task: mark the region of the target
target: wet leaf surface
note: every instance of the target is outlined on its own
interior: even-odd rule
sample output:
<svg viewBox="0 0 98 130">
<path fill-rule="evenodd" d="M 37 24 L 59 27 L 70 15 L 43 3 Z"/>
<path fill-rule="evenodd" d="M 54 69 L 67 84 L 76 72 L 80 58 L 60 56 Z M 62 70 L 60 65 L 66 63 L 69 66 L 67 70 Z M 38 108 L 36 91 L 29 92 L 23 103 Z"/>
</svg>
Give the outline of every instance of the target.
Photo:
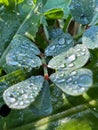
<svg viewBox="0 0 98 130">
<path fill-rule="evenodd" d="M 76 70 L 71 72 L 69 71 L 59 71 L 51 75 L 50 78 L 57 86 L 58 87 L 63 91 L 68 94 L 71 95 L 76 96 L 82 94 L 88 90 L 92 85 L 93 84 L 92 77 L 92 72 L 90 70 L 86 69 L 78 69 Z"/>
<path fill-rule="evenodd" d="M 92 26 L 84 32 L 82 39 L 83 44 L 85 44 L 89 49 L 93 49 L 98 48 L 98 26 Z"/>
<path fill-rule="evenodd" d="M 3 94 L 3 98 L 5 102 L 10 108 L 19 109 L 23 109 L 30 105 L 35 99 L 38 94 L 40 91 L 43 85 L 43 82 L 44 80 L 42 76 L 32 76 L 32 77 L 15 85 L 12 86 L 5 90 Z"/>
<path fill-rule="evenodd" d="M 74 44 L 73 38 L 72 38 L 70 34 L 66 33 L 66 35 L 64 32 L 63 34 L 54 39 L 53 39 L 45 50 L 45 55 L 48 56 L 55 56 L 70 49 Z M 57 34 L 54 34 L 55 36 L 56 37 L 56 35 L 59 35 L 57 31 Z"/>
<path fill-rule="evenodd" d="M 50 68 L 56 69 L 61 70 L 59 69 L 63 70 L 61 69 L 66 70 L 74 70 L 83 66 L 86 64 L 90 56 L 90 54 L 86 46 L 82 44 L 79 44 L 75 46 L 76 47 L 71 48 L 66 52 L 64 52 L 60 54 L 59 55 L 54 57 L 49 61 L 48 66 Z"/>
</svg>

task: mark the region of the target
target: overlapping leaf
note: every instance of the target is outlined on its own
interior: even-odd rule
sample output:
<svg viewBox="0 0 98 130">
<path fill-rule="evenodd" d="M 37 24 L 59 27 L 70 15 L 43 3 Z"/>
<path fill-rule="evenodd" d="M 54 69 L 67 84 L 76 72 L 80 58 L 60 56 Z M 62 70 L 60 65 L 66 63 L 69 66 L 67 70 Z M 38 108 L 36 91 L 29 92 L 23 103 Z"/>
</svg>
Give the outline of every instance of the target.
<svg viewBox="0 0 98 130">
<path fill-rule="evenodd" d="M 62 18 L 62 15 L 63 14 L 65 15 L 63 17 L 66 18 L 67 18 L 69 14 L 68 4 L 69 5 L 70 0 L 57 0 L 56 2 L 52 0 L 47 0 L 42 10 L 43 13 L 47 16 L 48 16 L 49 19 L 49 14 L 51 18 L 51 14 L 52 16 L 53 14 L 52 19 L 57 18 L 57 14 L 58 12 L 59 18 Z M 53 11 L 55 12 L 52 12 Z"/>
<path fill-rule="evenodd" d="M 49 61 L 48 66 L 49 67 L 55 69 L 59 69 L 70 70 L 74 70 L 83 66 L 86 64 L 90 56 L 90 54 L 86 46 L 82 44 L 79 44 L 74 47 L 75 48 L 71 48 L 66 52 L 64 52 L 60 54 L 59 55 L 54 57 Z"/>
<path fill-rule="evenodd" d="M 58 87 L 63 91 L 70 95 L 72 95 L 76 96 L 81 94 L 88 90 L 92 85 L 93 81 L 92 80 L 92 72 L 88 69 L 78 69 L 76 70 L 71 72 L 69 71 L 59 71 L 51 75 L 50 78 L 57 86 Z"/>
<path fill-rule="evenodd" d="M 32 76 L 32 77 L 26 80 L 12 86 L 5 90 L 3 94 L 3 98 L 6 104 L 11 108 L 17 109 L 21 109 L 25 108 L 31 104 L 33 102 L 40 91 L 43 85 L 44 79 L 42 76 Z"/>
<path fill-rule="evenodd" d="M 82 39 L 83 44 L 85 44 L 88 48 L 93 49 L 98 48 L 98 26 L 92 26 L 84 32 Z"/>
<path fill-rule="evenodd" d="M 38 67 L 42 64 L 40 58 L 35 55 L 39 55 L 40 53 L 40 52 L 36 45 L 30 41 L 30 40 L 25 37 L 20 35 L 16 35 L 11 42 L 8 49 L 6 51 L 4 57 L 2 57 L 1 62 L 2 65 L 7 72 L 9 72 L 19 68 L 27 68 L 29 72 L 32 68 L 37 67 Z"/>
<path fill-rule="evenodd" d="M 31 109 L 33 113 L 35 113 L 37 115 L 41 115 L 39 116 L 46 115 L 44 116 L 51 114 L 52 110 L 52 106 L 50 92 L 50 87 L 48 81 L 45 80 L 43 84 L 43 87 L 41 91 L 37 97 L 35 101 L 32 105 L 32 107 L 35 109 Z"/>
<path fill-rule="evenodd" d="M 96 2 L 95 4 L 95 0 L 80 0 L 82 1 L 76 0 L 72 0 L 69 7 L 70 9 L 70 11 L 74 19 L 81 24 L 85 25 L 90 23 L 91 22 L 94 15 L 95 8 Z"/>
<path fill-rule="evenodd" d="M 66 33 L 67 34 L 63 33 L 61 33 L 63 34 L 59 36 L 51 41 L 51 42 L 45 50 L 45 55 L 48 56 L 55 56 L 65 51 L 66 51 L 73 46 L 74 42 L 73 39 L 70 34 Z M 59 34 L 54 34 L 57 35 Z"/>
</svg>

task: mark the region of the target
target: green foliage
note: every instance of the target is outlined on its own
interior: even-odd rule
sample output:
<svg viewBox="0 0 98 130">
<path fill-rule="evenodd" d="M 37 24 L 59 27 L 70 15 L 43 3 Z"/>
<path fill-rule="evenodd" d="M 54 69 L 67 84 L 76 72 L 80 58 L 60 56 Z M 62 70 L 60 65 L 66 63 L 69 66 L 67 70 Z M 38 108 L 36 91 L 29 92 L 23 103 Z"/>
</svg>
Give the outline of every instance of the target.
<svg viewBox="0 0 98 130">
<path fill-rule="evenodd" d="M 32 130 L 30 129 L 38 130 L 48 130 L 52 129 L 59 130 L 94 130 L 98 129 L 97 121 L 98 123 L 98 42 L 98 0 L 58 0 L 56 1 L 50 0 L 0 0 L 0 116 L 0 130 Z M 2 117 L 5 111 L 4 104 L 12 110 L 6 117 Z"/>
</svg>

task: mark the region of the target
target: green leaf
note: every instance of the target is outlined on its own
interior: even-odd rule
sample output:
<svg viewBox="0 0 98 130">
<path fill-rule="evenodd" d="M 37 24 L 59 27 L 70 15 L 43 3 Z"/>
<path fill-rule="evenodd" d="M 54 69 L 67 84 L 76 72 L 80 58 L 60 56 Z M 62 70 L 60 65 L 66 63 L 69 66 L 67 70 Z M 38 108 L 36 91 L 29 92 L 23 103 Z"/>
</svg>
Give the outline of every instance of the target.
<svg viewBox="0 0 98 130">
<path fill-rule="evenodd" d="M 19 68 L 27 68 L 29 72 L 32 68 L 38 67 L 42 64 L 40 58 L 35 55 L 39 55 L 40 53 L 40 51 L 35 44 L 25 37 L 20 35 L 15 35 L 15 36 L 11 42 L 5 53 L 5 55 L 3 55 L 3 56 L 0 62 L 1 62 L 1 64 L 7 72 L 10 72 Z"/>
<path fill-rule="evenodd" d="M 34 101 L 36 97 L 39 93 L 43 85 L 44 79 L 42 76 L 32 76 L 32 77 L 26 80 L 12 86 L 5 90 L 3 94 L 3 98 L 5 102 L 10 108 L 17 109 L 23 109 L 27 107 Z"/>
<path fill-rule="evenodd" d="M 74 19 L 81 24 L 85 25 L 90 23 L 94 15 L 95 5 L 95 3 L 96 5 L 95 0 L 80 0 L 82 1 L 76 0 L 72 0 L 69 7 L 71 13 Z"/>
<path fill-rule="evenodd" d="M 30 12 L 31 8 L 34 8 L 30 5 L 29 5 L 27 1 L 29 0 L 25 0 L 25 1 L 16 5 L 15 4 L 11 4 L 11 7 L 7 6 L 9 7 L 6 7 L 3 5 L 0 6 L 0 58 L 1 56 L 2 55 L 4 51 L 10 43 L 10 42 L 15 34 L 19 32 L 17 31 L 21 29 L 19 28 L 23 29 L 24 28 L 20 28 L 26 23 L 25 27 L 26 26 L 27 28 L 27 22 L 26 24 L 27 17 L 26 17 L 29 12 Z M 28 22 L 28 26 L 30 26 L 30 22 Z M 31 26 L 30 28 L 32 28 Z M 27 33 L 27 30 L 26 31 Z M 34 31 L 35 33 L 35 30 Z"/>
<path fill-rule="evenodd" d="M 20 22 L 17 15 L 16 14 L 16 13 L 6 9 L 4 6 L 0 6 L 0 58 L 6 48 L 9 44 L 10 41 L 14 35 L 14 34 L 17 30 L 20 25 Z"/>
<path fill-rule="evenodd" d="M 68 50 L 70 50 L 68 49 L 72 47 L 74 43 L 73 39 L 70 34 L 66 33 L 67 34 L 63 33 L 61 34 L 63 35 L 59 35 L 57 38 L 53 39 L 45 50 L 45 55 L 48 56 L 55 56 L 59 54 Z"/>
<path fill-rule="evenodd" d="M 31 75 L 31 73 L 29 73 L 23 70 L 17 70 L 13 72 L 6 75 L 0 77 L 0 96 L 1 94 L 0 99 L 0 107 L 4 104 L 3 97 L 3 92 L 9 87 L 13 85 L 26 79 L 27 77 L 28 79 Z"/>
<path fill-rule="evenodd" d="M 62 11 L 63 11 L 63 14 L 64 14 L 63 18 L 67 18 L 69 14 L 69 10 L 68 7 L 70 0 L 57 0 L 58 1 L 48 0 L 46 2 L 43 8 L 42 11 L 44 14 L 48 14 L 51 13 L 51 15 L 53 15 L 52 18 L 59 18 L 57 16 L 58 13 L 60 12 L 59 16 L 61 18 L 62 15 Z M 55 11 L 59 12 L 55 15 L 56 12 L 54 12 Z M 61 10 L 63 10 L 61 11 Z M 53 12 L 52 11 L 53 11 Z M 49 15 L 50 16 L 50 15 Z"/>
<path fill-rule="evenodd" d="M 91 25 L 89 26 L 94 25 L 98 24 L 98 0 L 95 0 L 95 9 L 93 18 L 90 24 Z"/>
<path fill-rule="evenodd" d="M 85 44 L 88 48 L 93 49 L 98 48 L 98 26 L 92 26 L 84 32 L 82 39 L 83 44 Z"/>
<path fill-rule="evenodd" d="M 63 91 L 68 94 L 71 95 L 76 96 L 82 94 L 86 91 L 91 87 L 93 83 L 92 78 L 92 72 L 88 69 L 80 69 L 76 70 L 71 72 L 72 71 L 59 71 L 51 75 L 50 78 L 57 86 L 58 87 Z"/>
<path fill-rule="evenodd" d="M 49 61 L 48 66 L 49 68 L 65 70 L 74 70 L 83 66 L 86 64 L 90 56 L 90 54 L 86 46 L 82 44 L 79 44 L 75 46 L 74 47 L 69 49 L 67 52 L 64 52 L 60 54 L 59 55 L 54 57 Z"/>
<path fill-rule="evenodd" d="M 49 19 L 59 19 L 63 17 L 63 10 L 61 9 L 51 9 L 53 10 L 49 10 L 49 11 L 44 13 L 45 16 Z"/>
<path fill-rule="evenodd" d="M 32 112 L 39 116 L 45 115 L 44 116 L 51 114 L 52 110 L 52 106 L 50 92 L 50 87 L 48 81 L 45 80 L 43 84 L 43 87 L 41 91 L 37 97 L 35 101 L 32 105 L 32 109 L 33 107 Z"/>
<path fill-rule="evenodd" d="M 0 0 L 0 3 L 5 4 L 7 6 L 11 5 L 9 4 L 12 3 L 16 2 L 15 0 L 11 1 L 12 0 Z M 20 3 L 24 1 L 25 0 L 17 0 L 17 2 L 18 3 Z"/>
</svg>

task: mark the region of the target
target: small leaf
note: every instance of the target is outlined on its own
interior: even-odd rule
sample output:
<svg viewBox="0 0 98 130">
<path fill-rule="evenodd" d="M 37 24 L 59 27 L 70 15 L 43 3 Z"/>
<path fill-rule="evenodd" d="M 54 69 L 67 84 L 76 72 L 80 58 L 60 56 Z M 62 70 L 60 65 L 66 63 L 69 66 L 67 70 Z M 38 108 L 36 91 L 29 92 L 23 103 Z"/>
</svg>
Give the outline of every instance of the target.
<svg viewBox="0 0 98 130">
<path fill-rule="evenodd" d="M 85 25 L 90 23 L 93 17 L 95 8 L 95 1 L 93 0 L 80 0 L 82 1 L 78 0 L 72 0 L 69 7 L 71 13 L 74 19 L 81 24 Z"/>
<path fill-rule="evenodd" d="M 51 0 L 47 0 L 42 10 L 43 13 L 46 13 L 52 10 L 62 9 L 61 10 L 63 11 L 64 17 L 64 18 L 68 17 L 69 13 L 68 5 L 69 5 L 70 0 L 59 0 L 55 1 Z"/>
<path fill-rule="evenodd" d="M 49 61 L 48 66 L 49 67 L 55 69 L 59 69 L 70 70 L 74 70 L 83 66 L 86 64 L 90 56 L 90 54 L 86 46 L 82 44 L 79 44 L 74 47 L 75 48 L 71 48 L 66 52 L 64 52 L 60 54 L 59 55 L 54 57 Z"/>
<path fill-rule="evenodd" d="M 77 69 L 79 70 L 71 71 L 59 71 L 51 75 L 50 78 L 57 86 L 58 87 L 63 91 L 68 94 L 71 95 L 76 96 L 81 94 L 88 90 L 92 85 L 93 81 L 92 80 L 92 72 L 88 69 Z"/>
<path fill-rule="evenodd" d="M 63 34 L 52 40 L 48 47 L 45 49 L 45 55 L 48 56 L 55 56 L 65 51 L 66 51 L 73 46 L 74 42 L 73 39 L 70 34 L 66 33 L 66 35 L 64 32 Z"/>
<path fill-rule="evenodd" d="M 98 26 L 92 26 L 84 32 L 82 39 L 83 44 L 85 44 L 88 48 L 93 49 L 98 48 Z"/>
<path fill-rule="evenodd" d="M 23 109 L 30 105 L 35 99 L 38 94 L 40 91 L 43 85 L 44 79 L 42 76 L 32 76 L 32 77 L 26 80 L 12 86 L 5 90 L 3 94 L 3 98 L 5 102 L 9 107 L 10 108 L 19 109 Z"/>
<path fill-rule="evenodd" d="M 59 19 L 63 17 L 63 10 L 61 9 L 51 9 L 53 10 L 49 10 L 49 11 L 44 13 L 45 16 L 49 19 Z"/>
<path fill-rule="evenodd" d="M 26 37 L 18 35 L 16 35 L 13 39 L 10 45 L 9 44 L 9 48 L 6 52 L 4 56 L 1 61 L 1 63 L 6 71 L 9 72 L 10 72 L 19 68 L 27 68 L 29 72 L 32 68 L 37 67 L 38 67 L 42 64 L 40 58 L 35 55 L 41 54 L 40 53 L 40 52 L 36 45 L 28 39 Z"/>
</svg>

